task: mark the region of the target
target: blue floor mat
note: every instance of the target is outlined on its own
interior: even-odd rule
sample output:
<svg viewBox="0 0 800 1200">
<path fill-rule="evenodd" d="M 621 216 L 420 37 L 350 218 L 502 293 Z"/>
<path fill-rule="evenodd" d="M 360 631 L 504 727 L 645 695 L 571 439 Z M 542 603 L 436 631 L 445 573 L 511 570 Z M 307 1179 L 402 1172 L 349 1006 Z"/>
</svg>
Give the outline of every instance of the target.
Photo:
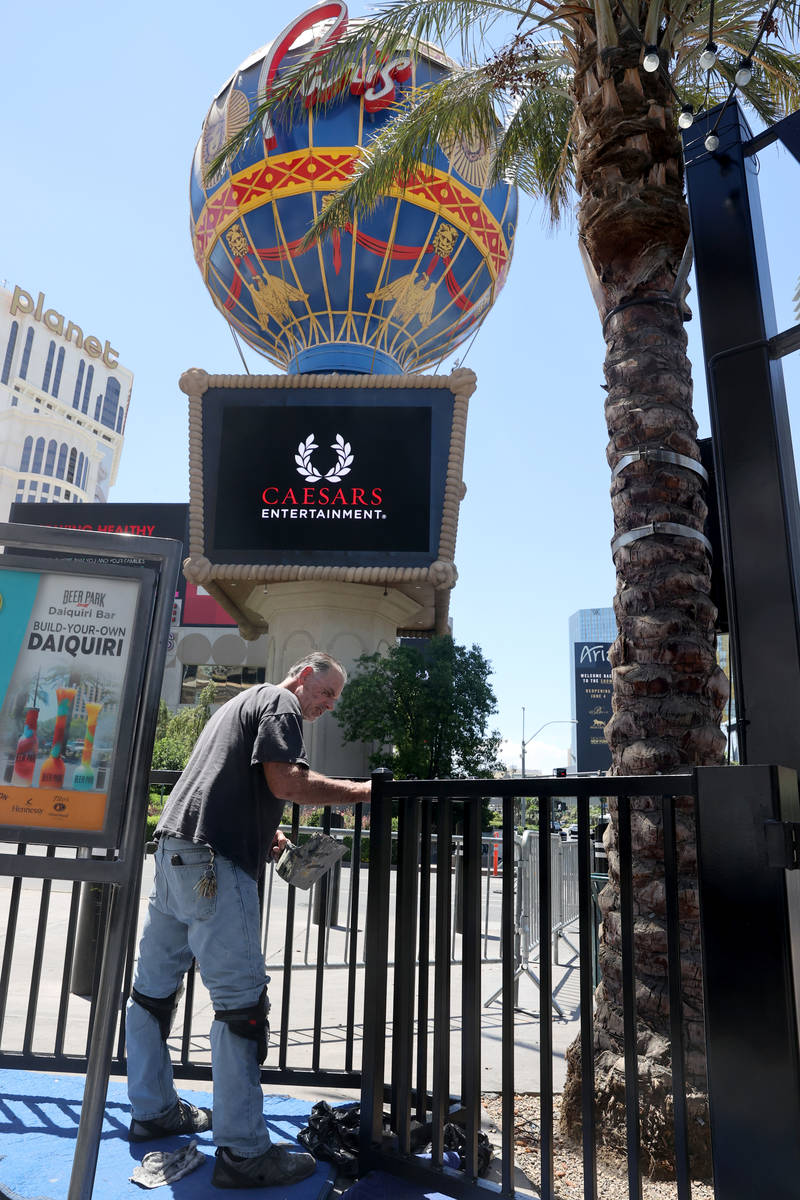
<svg viewBox="0 0 800 1200">
<path fill-rule="evenodd" d="M 0 1070 L 0 1197 L 12 1200 L 67 1200 L 84 1088 L 84 1077 Z M 141 1200 L 151 1194 L 154 1200 L 213 1200 L 219 1200 L 226 1193 L 211 1186 L 214 1147 L 209 1134 L 197 1136 L 198 1147 L 210 1160 L 174 1183 L 150 1190 L 129 1181 L 133 1169 L 151 1149 L 175 1150 L 190 1140 L 183 1136 L 133 1144 L 127 1141 L 130 1113 L 125 1083 L 109 1083 L 92 1200 Z M 313 1103 L 283 1096 L 266 1095 L 263 1112 L 272 1141 L 293 1141 L 306 1124 Z M 325 1200 L 332 1187 L 334 1172 L 330 1164 L 319 1162 L 315 1174 L 285 1191 L 292 1200 Z M 180 1089 L 181 1096 L 198 1106 L 212 1107 L 211 1094 Z M 255 1189 L 254 1194 L 268 1194 L 271 1200 L 282 1200 L 283 1188 Z"/>
<path fill-rule="evenodd" d="M 425 1191 L 419 1183 L 403 1180 L 389 1173 L 379 1170 L 374 1170 L 367 1173 L 349 1187 L 342 1195 L 340 1200 L 390 1200 L 454 1200 L 450 1195 L 433 1190 Z"/>
</svg>

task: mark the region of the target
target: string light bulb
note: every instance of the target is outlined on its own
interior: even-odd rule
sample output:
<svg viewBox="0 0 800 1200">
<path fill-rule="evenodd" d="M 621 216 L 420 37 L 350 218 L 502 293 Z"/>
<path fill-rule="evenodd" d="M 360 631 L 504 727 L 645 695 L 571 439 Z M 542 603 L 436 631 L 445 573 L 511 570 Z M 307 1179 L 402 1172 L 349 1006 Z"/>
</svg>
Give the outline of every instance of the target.
<svg viewBox="0 0 800 1200">
<path fill-rule="evenodd" d="M 684 104 L 682 107 L 681 112 L 678 118 L 678 126 L 682 129 L 687 129 L 692 126 L 694 119 L 694 112 L 692 104 Z"/>
<path fill-rule="evenodd" d="M 700 67 L 705 70 L 709 70 L 714 67 L 717 59 L 717 46 L 713 41 L 709 41 L 706 46 L 700 57 L 699 62 Z"/>
<path fill-rule="evenodd" d="M 744 89 L 751 82 L 753 73 L 752 66 L 752 59 L 745 57 L 740 62 L 734 78 L 737 88 Z"/>
<path fill-rule="evenodd" d="M 654 45 L 646 45 L 642 64 L 645 71 L 650 73 L 654 73 L 659 70 L 660 62 L 658 47 Z"/>
<path fill-rule="evenodd" d="M 705 148 L 708 152 L 712 152 L 716 151 L 719 145 L 719 137 L 713 133 L 709 133 L 706 137 L 704 142 Z"/>
</svg>

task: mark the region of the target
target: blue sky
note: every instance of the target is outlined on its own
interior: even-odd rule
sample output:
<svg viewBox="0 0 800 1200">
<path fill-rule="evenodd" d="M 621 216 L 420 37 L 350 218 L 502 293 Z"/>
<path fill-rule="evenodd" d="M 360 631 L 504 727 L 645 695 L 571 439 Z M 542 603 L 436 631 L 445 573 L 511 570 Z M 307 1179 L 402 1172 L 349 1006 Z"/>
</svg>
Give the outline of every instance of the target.
<svg viewBox="0 0 800 1200">
<path fill-rule="evenodd" d="M 217 374 L 242 370 L 228 327 L 210 302 L 193 259 L 189 231 L 188 182 L 192 153 L 211 99 L 238 64 L 309 6 L 300 0 L 221 5 L 147 1 L 116 7 L 90 2 L 68 7 L 45 0 L 36 6 L 13 5 L 2 22 L 7 95 L 1 122 L 6 176 L 0 194 L 0 278 L 47 297 L 47 304 L 112 343 L 135 377 L 125 448 L 111 501 L 184 501 L 188 499 L 187 401 L 176 384 L 183 370 L 197 365 Z M 524 705 L 526 733 L 570 716 L 568 616 L 578 608 L 607 606 L 613 599 L 614 575 L 609 546 L 612 529 L 601 382 L 604 344 L 578 253 L 574 222 L 549 234 L 539 209 L 524 199 L 508 283 L 473 344 L 453 355 L 477 373 L 478 385 L 470 407 L 465 466 L 467 497 L 462 504 L 456 558 L 460 576 L 450 604 L 457 641 L 479 644 L 492 663 L 499 710 L 495 723 L 509 743 L 506 760 L 518 766 Z M 779 330 L 795 323 L 792 299 L 800 274 L 797 204 L 800 164 L 774 146 L 760 155 L 760 180 Z M 571 726 L 555 723 L 529 744 L 525 765 L 545 771 L 565 764 Z M 702 436 L 709 433 L 698 319 L 688 325 L 695 376 L 695 409 Z M 796 356 L 783 361 L 792 419 L 797 415 L 800 375 Z M 247 349 L 250 371 L 271 372 L 271 365 Z M 364 15 L 368 5 L 354 0 L 349 14 Z"/>
</svg>

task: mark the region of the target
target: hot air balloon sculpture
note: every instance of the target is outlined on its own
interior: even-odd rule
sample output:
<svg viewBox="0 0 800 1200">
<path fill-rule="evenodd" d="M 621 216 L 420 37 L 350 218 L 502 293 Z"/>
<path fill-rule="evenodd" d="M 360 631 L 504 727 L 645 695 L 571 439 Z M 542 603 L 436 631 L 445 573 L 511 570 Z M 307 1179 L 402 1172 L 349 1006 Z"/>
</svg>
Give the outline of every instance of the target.
<svg viewBox="0 0 800 1200">
<path fill-rule="evenodd" d="M 388 118 L 387 108 L 411 89 L 439 80 L 450 68 L 450 60 L 434 46 L 358 69 L 338 87 L 334 101 L 315 112 L 308 110 L 290 127 L 267 120 L 240 152 L 210 179 L 208 166 L 237 131 L 241 131 L 276 77 L 340 35 L 348 23 L 346 5 L 333 0 L 306 11 L 269 45 L 247 58 L 215 97 L 206 117 L 193 160 L 190 185 L 191 227 L 196 260 L 216 307 L 245 342 L 288 373 L 339 371 L 381 374 L 417 372 L 437 362 L 472 334 L 502 289 L 510 263 L 517 216 L 517 191 L 506 182 L 490 183 L 491 150 L 464 140 L 438 146 L 411 177 L 392 186 L 374 211 L 336 230 L 332 236 L 304 250 L 302 243 L 312 221 L 350 176 L 360 150 Z"/>
</svg>

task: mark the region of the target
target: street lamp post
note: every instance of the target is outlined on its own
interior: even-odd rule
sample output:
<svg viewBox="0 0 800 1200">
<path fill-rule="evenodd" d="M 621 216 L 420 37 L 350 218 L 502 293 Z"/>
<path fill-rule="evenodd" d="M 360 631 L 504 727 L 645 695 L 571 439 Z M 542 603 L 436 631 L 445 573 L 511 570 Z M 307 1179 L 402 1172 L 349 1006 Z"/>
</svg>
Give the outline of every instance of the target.
<svg viewBox="0 0 800 1200">
<path fill-rule="evenodd" d="M 532 734 L 526 740 L 525 735 L 525 708 L 523 705 L 522 710 L 522 729 L 521 752 L 521 773 L 522 777 L 526 777 L 525 760 L 525 750 L 528 743 L 532 740 L 545 728 L 550 725 L 558 723 L 565 723 L 578 724 L 577 719 L 571 719 L 553 720 L 546 722 L 542 725 Z"/>
</svg>

